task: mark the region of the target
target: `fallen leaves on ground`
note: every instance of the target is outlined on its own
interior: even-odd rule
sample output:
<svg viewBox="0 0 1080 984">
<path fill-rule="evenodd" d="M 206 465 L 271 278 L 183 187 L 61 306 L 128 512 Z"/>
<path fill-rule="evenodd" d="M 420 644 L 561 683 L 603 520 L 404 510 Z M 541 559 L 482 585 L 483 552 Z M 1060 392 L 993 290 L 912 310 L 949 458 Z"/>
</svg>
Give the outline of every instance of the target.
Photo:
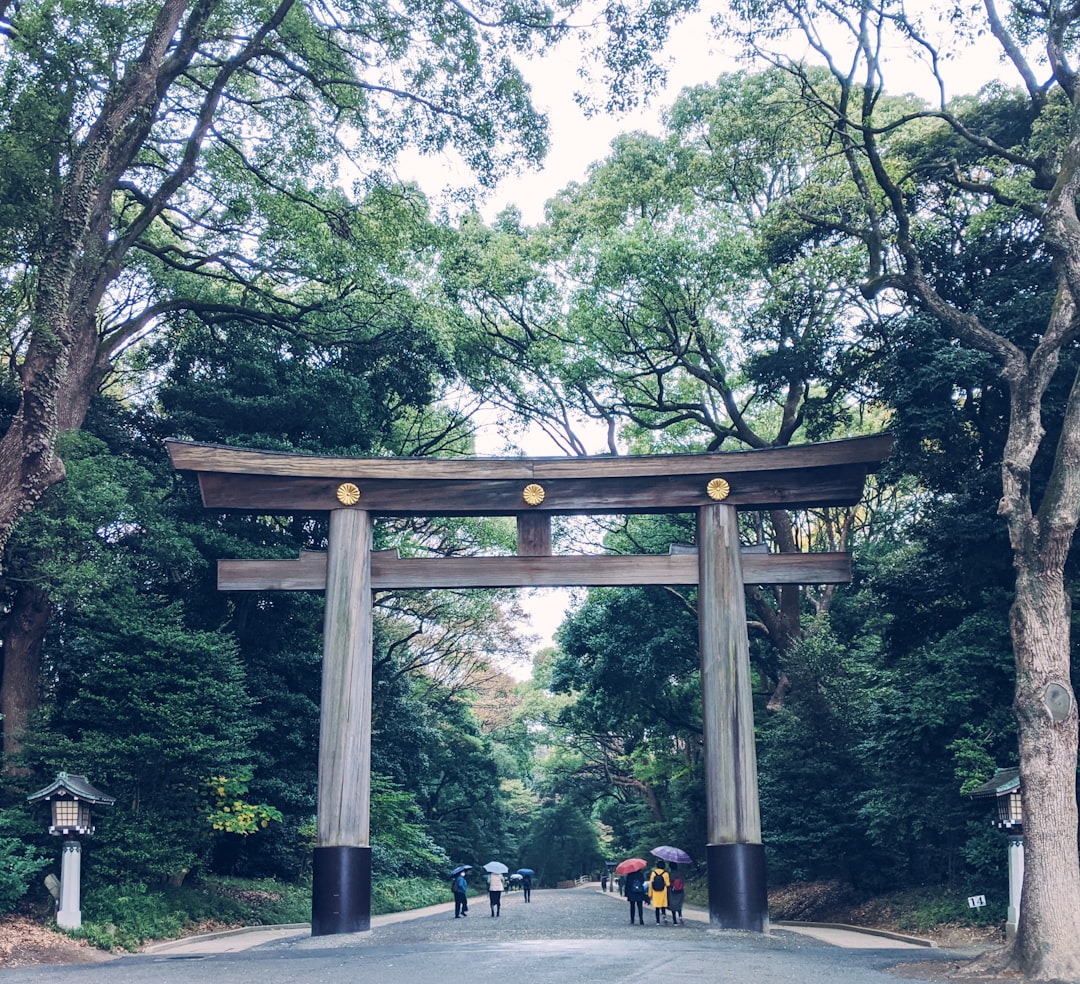
<svg viewBox="0 0 1080 984">
<path fill-rule="evenodd" d="M 102 962 L 112 959 L 111 955 L 91 946 L 84 941 L 72 939 L 64 934 L 49 929 L 24 916 L 0 916 L 0 966 L 5 968 L 32 965 L 52 965 Z"/>
</svg>

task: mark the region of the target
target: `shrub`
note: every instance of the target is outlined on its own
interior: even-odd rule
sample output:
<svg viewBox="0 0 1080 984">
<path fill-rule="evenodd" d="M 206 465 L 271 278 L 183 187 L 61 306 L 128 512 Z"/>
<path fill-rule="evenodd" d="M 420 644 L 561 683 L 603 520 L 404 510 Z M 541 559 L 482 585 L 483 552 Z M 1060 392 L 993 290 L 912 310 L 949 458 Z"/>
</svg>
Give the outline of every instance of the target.
<svg viewBox="0 0 1080 984">
<path fill-rule="evenodd" d="M 205 926 L 269 925 L 307 922 L 310 918 L 310 888 L 266 880 L 257 881 L 217 878 L 180 887 L 164 886 L 150 889 L 139 883 L 128 883 L 90 891 L 83 899 L 83 926 L 77 935 L 104 949 L 134 950 L 149 940 L 174 938 Z"/>
<path fill-rule="evenodd" d="M 372 914 L 382 914 L 410 910 L 442 903 L 449 903 L 452 898 L 447 882 L 418 878 L 375 879 L 372 885 Z"/>
<path fill-rule="evenodd" d="M 900 929 L 926 933 L 942 925 L 967 925 L 982 926 L 1002 923 L 1006 920 L 1007 899 L 1004 895 L 997 897 L 989 897 L 987 906 L 971 909 L 967 903 L 967 896 L 958 891 L 949 893 L 928 892 L 924 893 L 911 892 L 905 897 L 910 907 L 899 919 Z"/>
<path fill-rule="evenodd" d="M 17 820 L 6 813 L 0 813 L 0 913 L 11 912 L 27 893 L 35 875 L 51 863 L 51 859 L 43 855 L 38 848 L 23 841 L 17 830 Z"/>
<path fill-rule="evenodd" d="M 308 923 L 311 916 L 311 884 L 297 884 L 268 879 L 249 879 L 214 877 L 177 887 L 164 885 L 153 888 L 134 882 L 93 889 L 83 895 L 83 927 L 73 934 L 102 949 L 134 951 L 149 940 L 176 938 L 187 933 L 241 926 Z M 372 914 L 382 914 L 450 902 L 451 896 L 446 882 L 419 878 L 376 879 L 372 886 Z"/>
<path fill-rule="evenodd" d="M 119 949 L 134 950 L 149 939 L 179 937 L 188 919 L 187 914 L 170 902 L 170 893 L 166 891 L 151 891 L 143 884 L 130 882 L 122 884 L 95 888 L 85 893 L 82 902 L 83 921 L 81 929 L 72 935 L 86 939 L 97 947 L 110 950 Z"/>
</svg>

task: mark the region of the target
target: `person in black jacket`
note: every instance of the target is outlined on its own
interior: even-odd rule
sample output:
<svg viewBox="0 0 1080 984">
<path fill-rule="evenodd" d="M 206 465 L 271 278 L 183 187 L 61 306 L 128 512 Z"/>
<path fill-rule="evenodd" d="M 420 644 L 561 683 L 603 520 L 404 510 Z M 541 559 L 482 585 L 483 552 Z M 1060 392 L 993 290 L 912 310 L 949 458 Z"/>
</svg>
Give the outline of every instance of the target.
<svg viewBox="0 0 1080 984">
<path fill-rule="evenodd" d="M 625 882 L 625 896 L 628 900 L 630 905 L 630 918 L 631 924 L 635 924 L 635 907 L 638 923 L 643 925 L 643 903 L 648 895 L 643 871 L 639 870 L 627 874 Z"/>
</svg>

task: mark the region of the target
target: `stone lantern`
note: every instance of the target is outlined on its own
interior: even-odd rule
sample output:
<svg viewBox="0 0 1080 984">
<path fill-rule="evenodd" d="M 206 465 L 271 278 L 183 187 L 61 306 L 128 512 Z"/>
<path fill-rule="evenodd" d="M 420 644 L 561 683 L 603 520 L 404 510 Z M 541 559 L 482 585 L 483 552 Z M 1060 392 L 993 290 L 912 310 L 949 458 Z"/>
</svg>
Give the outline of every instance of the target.
<svg viewBox="0 0 1080 984">
<path fill-rule="evenodd" d="M 1019 767 L 999 769 L 989 781 L 968 791 L 967 795 L 973 798 L 995 798 L 996 814 L 995 825 L 1008 834 L 1009 903 L 1007 912 L 1006 935 L 1009 940 L 1015 937 L 1019 919 L 1024 869 L 1024 854 L 1022 792 Z"/>
<path fill-rule="evenodd" d="M 63 837 L 59 906 L 56 917 L 57 925 L 65 929 L 81 929 L 81 843 L 79 838 L 94 834 L 90 811 L 91 805 L 112 805 L 116 800 L 94 788 L 83 776 L 60 772 L 55 780 L 47 787 L 27 797 L 29 803 L 48 801 L 51 805 L 50 834 Z"/>
</svg>

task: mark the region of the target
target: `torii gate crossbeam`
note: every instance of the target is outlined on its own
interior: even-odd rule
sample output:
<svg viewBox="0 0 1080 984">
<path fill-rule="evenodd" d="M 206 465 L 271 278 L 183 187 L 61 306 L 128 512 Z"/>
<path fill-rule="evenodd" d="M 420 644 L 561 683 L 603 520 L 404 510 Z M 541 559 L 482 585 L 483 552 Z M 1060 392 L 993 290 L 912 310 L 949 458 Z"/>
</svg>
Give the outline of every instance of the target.
<svg viewBox="0 0 1080 984">
<path fill-rule="evenodd" d="M 168 441 L 174 467 L 197 472 L 205 506 L 267 513 L 330 512 L 330 532 L 326 554 L 304 553 L 295 561 L 220 561 L 219 588 L 229 590 L 326 590 L 319 760 L 318 838 L 313 867 L 313 936 L 370 930 L 371 855 L 369 838 L 372 592 L 388 588 L 626 584 L 698 584 L 708 827 L 709 908 L 713 925 L 764 932 L 768 926 L 764 847 L 761 842 L 748 646 L 743 589 L 745 583 L 838 583 L 851 578 L 848 554 L 755 555 L 739 550 L 736 510 L 857 504 L 867 476 L 890 452 L 892 438 L 881 436 L 748 452 L 630 457 L 483 459 L 336 458 L 286 454 Z M 550 519 L 554 514 L 692 512 L 697 516 L 697 552 L 655 557 L 551 556 Z M 371 550 L 373 520 L 379 516 L 517 516 L 518 557 L 402 559 L 393 552 Z"/>
</svg>

